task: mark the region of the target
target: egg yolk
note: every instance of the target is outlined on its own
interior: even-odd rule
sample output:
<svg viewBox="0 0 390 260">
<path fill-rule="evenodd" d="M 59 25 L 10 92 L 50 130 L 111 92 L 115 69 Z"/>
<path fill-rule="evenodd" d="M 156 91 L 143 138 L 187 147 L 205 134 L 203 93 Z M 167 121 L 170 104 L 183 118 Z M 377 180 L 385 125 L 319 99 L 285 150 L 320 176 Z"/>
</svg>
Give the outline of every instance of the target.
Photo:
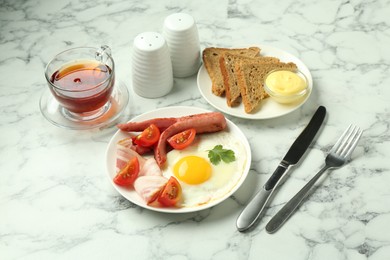
<svg viewBox="0 0 390 260">
<path fill-rule="evenodd" d="M 209 162 L 205 159 L 201 157 L 197 156 L 187 156 L 182 158 L 174 165 L 173 170 L 174 175 L 180 180 L 188 184 L 198 184 L 202 183 L 206 181 L 210 178 L 211 174 L 211 167 Z"/>
</svg>

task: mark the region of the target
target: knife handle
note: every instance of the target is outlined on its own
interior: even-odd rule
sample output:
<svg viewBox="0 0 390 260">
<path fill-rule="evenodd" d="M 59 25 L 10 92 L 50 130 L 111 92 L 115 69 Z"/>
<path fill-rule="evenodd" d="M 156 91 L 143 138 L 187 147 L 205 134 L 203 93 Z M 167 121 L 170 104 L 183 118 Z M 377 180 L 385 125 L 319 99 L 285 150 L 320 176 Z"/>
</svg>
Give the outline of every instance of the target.
<svg viewBox="0 0 390 260">
<path fill-rule="evenodd" d="M 236 222 L 237 229 L 240 231 L 244 231 L 248 229 L 253 225 L 263 212 L 269 198 L 272 192 L 272 190 L 267 191 L 263 188 L 258 192 L 256 194 L 251 200 L 240 214 Z"/>
<path fill-rule="evenodd" d="M 238 231 L 244 231 L 250 228 L 262 214 L 267 206 L 272 194 L 275 190 L 275 188 L 283 175 L 290 168 L 281 163 L 274 172 L 270 178 L 260 191 L 256 193 L 256 194 L 242 211 L 237 219 L 236 224 Z"/>
</svg>

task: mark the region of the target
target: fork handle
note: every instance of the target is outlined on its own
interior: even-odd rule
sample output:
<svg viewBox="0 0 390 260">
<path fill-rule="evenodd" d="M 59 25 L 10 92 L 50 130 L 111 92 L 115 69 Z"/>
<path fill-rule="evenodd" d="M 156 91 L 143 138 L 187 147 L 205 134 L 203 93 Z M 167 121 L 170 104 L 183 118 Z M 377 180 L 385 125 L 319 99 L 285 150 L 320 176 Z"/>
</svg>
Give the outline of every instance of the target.
<svg viewBox="0 0 390 260">
<path fill-rule="evenodd" d="M 298 192 L 292 199 L 286 203 L 286 204 L 268 223 L 266 226 L 266 231 L 269 233 L 273 233 L 277 231 L 294 212 L 307 196 L 310 190 L 325 171 L 329 168 L 331 168 L 327 165 L 326 165 Z"/>
</svg>

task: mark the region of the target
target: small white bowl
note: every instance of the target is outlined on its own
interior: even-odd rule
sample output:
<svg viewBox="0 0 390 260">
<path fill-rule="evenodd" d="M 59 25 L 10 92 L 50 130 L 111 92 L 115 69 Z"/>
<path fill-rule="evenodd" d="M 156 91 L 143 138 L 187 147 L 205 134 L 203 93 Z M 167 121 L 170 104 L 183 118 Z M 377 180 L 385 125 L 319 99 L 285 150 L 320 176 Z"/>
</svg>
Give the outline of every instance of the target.
<svg viewBox="0 0 390 260">
<path fill-rule="evenodd" d="M 299 101 L 303 98 L 305 97 L 308 92 L 309 88 L 308 85 L 308 81 L 306 77 L 302 72 L 298 70 L 296 71 L 292 71 L 284 69 L 276 69 L 268 73 L 264 79 L 264 89 L 267 94 L 274 100 L 279 103 L 284 104 L 288 104 L 293 103 Z M 268 76 L 277 71 L 289 71 L 294 73 L 299 77 L 305 82 L 305 88 L 299 91 L 292 93 L 287 94 L 279 93 L 274 91 L 266 84 Z"/>
</svg>

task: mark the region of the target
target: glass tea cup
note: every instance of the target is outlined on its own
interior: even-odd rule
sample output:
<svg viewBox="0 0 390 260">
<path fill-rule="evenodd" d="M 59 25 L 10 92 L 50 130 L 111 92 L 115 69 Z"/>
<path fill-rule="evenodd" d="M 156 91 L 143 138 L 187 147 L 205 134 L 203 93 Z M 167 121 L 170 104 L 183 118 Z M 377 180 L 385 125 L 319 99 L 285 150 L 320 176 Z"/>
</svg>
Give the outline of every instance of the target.
<svg viewBox="0 0 390 260">
<path fill-rule="evenodd" d="M 115 65 L 112 57 L 110 48 L 104 45 L 99 48 L 87 47 L 79 47 L 66 50 L 56 55 L 47 65 L 45 69 L 45 75 L 47 83 L 52 94 L 62 108 L 62 114 L 67 118 L 74 121 L 86 121 L 93 120 L 103 115 L 110 109 L 111 105 L 110 98 L 114 87 L 115 79 Z"/>
</svg>

